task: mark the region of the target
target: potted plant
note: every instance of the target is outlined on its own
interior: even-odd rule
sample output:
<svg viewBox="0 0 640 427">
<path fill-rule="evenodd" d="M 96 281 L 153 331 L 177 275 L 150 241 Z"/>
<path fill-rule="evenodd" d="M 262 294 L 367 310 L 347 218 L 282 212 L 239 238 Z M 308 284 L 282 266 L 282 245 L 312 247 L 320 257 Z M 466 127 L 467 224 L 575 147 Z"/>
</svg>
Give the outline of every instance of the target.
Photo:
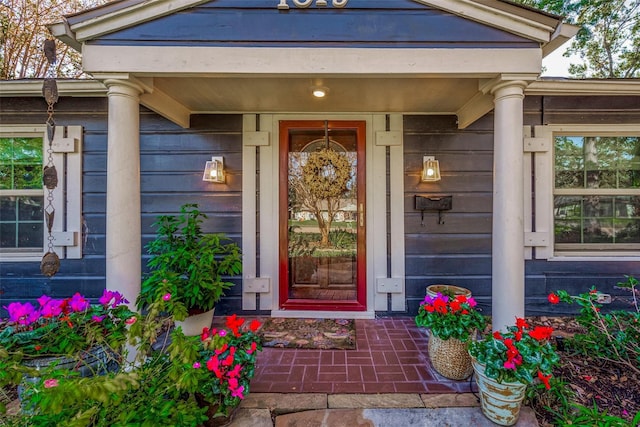
<svg viewBox="0 0 640 427">
<path fill-rule="evenodd" d="M 122 363 L 121 370 L 90 377 L 68 375 L 56 365 L 41 369 L 39 379 L 28 385 L 29 391 L 26 395 L 28 411 L 4 417 L 8 425 L 24 425 L 84 427 L 89 426 L 98 427 L 134 425 L 195 427 L 217 425 L 228 417 L 249 392 L 249 383 L 254 373 L 256 357 L 262 346 L 255 332 L 261 326 L 258 321 L 246 322 L 234 315 L 227 318 L 225 328 L 205 329 L 200 336 L 185 336 L 180 328 L 166 329 L 174 321 L 168 310 L 172 297 L 165 294 L 148 304 L 145 316 L 137 316 L 124 331 L 124 336 L 132 346 L 121 346 L 116 350 Z M 3 369 L 0 373 L 0 378 L 7 378 L 13 386 L 11 372 Z M 134 348 L 135 358 L 130 352 Z"/>
<path fill-rule="evenodd" d="M 439 293 L 434 297 L 427 295 L 421 304 L 415 319 L 417 326 L 430 329 L 429 346 L 429 355 L 432 365 L 436 371 L 447 378 L 459 380 L 466 378 L 472 373 L 471 359 L 468 353 L 468 343 L 475 335 L 476 331 L 483 331 L 486 326 L 486 318 L 476 309 L 477 304 L 473 297 L 467 298 L 464 294 L 451 297 Z"/>
<path fill-rule="evenodd" d="M 196 400 L 208 406 L 207 415 L 209 419 L 209 425 L 218 425 L 231 418 L 233 412 L 249 392 L 250 381 L 254 374 L 257 351 L 262 349 L 260 339 L 256 333 L 262 324 L 256 320 L 246 323 L 244 319 L 238 318 L 235 314 L 226 318 L 226 327 L 209 329 L 205 327 L 200 337 L 202 347 L 198 358 L 192 365 L 198 385 L 195 391 Z"/>
<path fill-rule="evenodd" d="M 138 304 L 142 309 L 153 301 L 166 295 L 172 295 L 168 308 L 177 321 L 182 321 L 189 316 L 200 315 L 191 321 L 195 325 L 183 324 L 183 331 L 189 335 L 198 335 L 204 326 L 210 326 L 215 305 L 229 288 L 234 285 L 224 277 L 240 274 L 242 269 L 242 261 L 240 248 L 223 234 L 207 234 L 202 232 L 201 225 L 206 215 L 198 210 L 198 204 L 186 204 L 181 207 L 181 214 L 177 216 L 169 215 L 159 216 L 154 225 L 157 229 L 157 237 L 145 247 L 151 256 L 147 264 L 150 270 L 142 284 Z M 200 319 L 205 323 L 199 324 Z"/>
<path fill-rule="evenodd" d="M 521 404 L 527 386 L 537 379 L 543 382 L 548 390 L 553 367 L 559 363 L 559 357 L 550 343 L 553 328 L 541 326 L 531 328 L 525 319 L 517 318 L 515 326 L 508 326 L 506 332 L 497 331 L 481 340 L 471 342 L 469 352 L 472 358 L 476 379 L 480 392 L 482 410 L 486 417 L 499 425 L 512 425 L 517 422 Z"/>
<path fill-rule="evenodd" d="M 127 340 L 126 328 L 137 320 L 137 315 L 128 308 L 126 300 L 117 292 L 105 290 L 98 304 L 92 304 L 79 293 L 64 299 L 57 299 L 44 295 L 37 299 L 37 307 L 30 303 L 13 302 L 5 307 L 9 316 L 0 323 L 0 387 L 10 384 L 20 384 L 20 392 L 26 383 L 37 381 L 45 369 L 51 365 L 55 366 L 61 371 L 61 375 L 72 375 L 72 370 L 82 376 L 89 376 L 116 368 L 121 360 L 116 356 Z"/>
</svg>

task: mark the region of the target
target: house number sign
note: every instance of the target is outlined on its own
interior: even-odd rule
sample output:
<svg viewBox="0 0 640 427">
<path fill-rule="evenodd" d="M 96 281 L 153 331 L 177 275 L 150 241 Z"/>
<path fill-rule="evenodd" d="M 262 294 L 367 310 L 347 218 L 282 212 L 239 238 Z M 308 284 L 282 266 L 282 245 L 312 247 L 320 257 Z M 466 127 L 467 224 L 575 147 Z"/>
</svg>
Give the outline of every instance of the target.
<svg viewBox="0 0 640 427">
<path fill-rule="evenodd" d="M 281 0 L 276 8 L 283 10 L 287 10 L 290 8 L 289 3 L 291 1 L 296 8 L 307 8 L 314 4 L 315 4 L 315 7 L 329 7 L 329 1 L 327 0 Z M 348 0 L 331 0 L 331 6 L 335 8 L 344 8 L 347 4 Z"/>
</svg>

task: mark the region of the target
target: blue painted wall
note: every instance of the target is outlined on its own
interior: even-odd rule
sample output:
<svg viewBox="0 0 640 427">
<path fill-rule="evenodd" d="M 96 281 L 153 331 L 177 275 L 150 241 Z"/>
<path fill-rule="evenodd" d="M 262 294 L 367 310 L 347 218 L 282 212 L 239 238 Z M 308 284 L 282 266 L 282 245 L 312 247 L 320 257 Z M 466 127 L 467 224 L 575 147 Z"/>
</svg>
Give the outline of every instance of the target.
<svg viewBox="0 0 640 427">
<path fill-rule="evenodd" d="M 218 0 L 126 29 L 102 36 L 89 42 L 93 44 L 114 45 L 157 45 L 287 47 L 327 47 L 468 48 L 488 47 L 495 48 L 539 48 L 538 44 L 527 39 L 407 0 L 386 1 L 376 0 L 350 0 L 346 8 L 314 8 L 300 9 L 293 7 L 286 11 L 278 10 L 276 0 L 237 1 L 231 0 Z"/>
<path fill-rule="evenodd" d="M 484 311 L 490 314 L 492 254 L 491 250 L 492 206 L 493 115 L 490 113 L 465 130 L 457 130 L 455 116 L 406 116 L 404 120 L 405 144 L 405 213 L 406 285 L 409 313 L 413 315 L 424 297 L 426 286 L 432 284 L 453 284 L 469 288 L 478 299 Z M 567 306 L 552 306 L 547 303 L 547 294 L 561 288 L 574 294 L 585 292 L 593 285 L 604 292 L 616 295 L 631 295 L 613 288 L 618 282 L 625 280 L 624 275 L 640 276 L 640 261 L 561 261 L 532 260 L 525 262 L 527 315 L 562 314 L 571 312 Z M 640 123 L 639 97 L 525 97 L 525 124 L 529 125 L 578 123 L 599 124 Z M 453 195 L 453 210 L 444 214 L 445 224 L 439 226 L 437 213 L 425 213 L 423 226 L 420 212 L 414 209 L 414 194 L 439 193 Z M 435 183 L 421 183 L 418 173 L 423 155 L 434 155 L 440 162 L 442 181 Z"/>
<path fill-rule="evenodd" d="M 154 236 L 153 222 L 160 214 L 176 214 L 183 203 L 197 203 L 209 218 L 203 225 L 204 232 L 226 232 L 236 243 L 241 244 L 241 198 L 242 177 L 241 140 L 242 118 L 238 115 L 193 116 L 191 129 L 184 129 L 141 107 L 141 160 L 142 244 L 146 245 Z M 0 262 L 0 309 L 12 301 L 34 299 L 45 293 L 54 297 L 67 297 L 78 291 L 91 298 L 99 297 L 105 287 L 106 173 L 107 155 L 107 98 L 62 98 L 56 106 L 55 120 L 58 125 L 80 125 L 84 126 L 83 214 L 86 225 L 86 240 L 83 260 L 62 260 L 60 270 L 53 278 L 47 278 L 40 273 L 39 262 Z M 2 124 L 43 124 L 46 118 L 46 105 L 41 98 L 2 98 Z M 228 181 L 222 185 L 201 181 L 205 162 L 215 155 L 224 155 Z M 229 307 L 239 307 L 241 291 L 239 285 L 228 292 Z M 143 252 L 143 267 L 147 260 Z M 239 283 L 239 278 L 233 278 L 234 282 Z"/>
</svg>

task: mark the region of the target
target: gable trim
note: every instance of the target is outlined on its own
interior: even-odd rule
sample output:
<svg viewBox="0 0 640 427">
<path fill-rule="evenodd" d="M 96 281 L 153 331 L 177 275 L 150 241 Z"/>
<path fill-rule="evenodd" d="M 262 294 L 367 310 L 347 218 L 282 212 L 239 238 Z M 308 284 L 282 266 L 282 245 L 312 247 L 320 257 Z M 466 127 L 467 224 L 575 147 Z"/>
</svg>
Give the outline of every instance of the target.
<svg viewBox="0 0 640 427">
<path fill-rule="evenodd" d="M 473 0 L 413 0 L 419 3 L 452 13 L 453 14 L 516 34 L 542 43 L 546 43 L 550 41 L 555 28 L 496 8 L 478 3 Z"/>
<path fill-rule="evenodd" d="M 137 3 L 127 7 L 112 10 L 105 8 L 103 14 L 96 14 L 95 10 L 90 13 L 83 13 L 66 18 L 65 22 L 52 24 L 49 28 L 53 34 L 67 44 L 78 50 L 82 42 L 141 23 L 145 22 L 205 3 L 210 0 L 150 0 Z M 477 0 L 412 0 L 418 3 L 441 10 L 496 28 L 546 44 L 554 38 L 555 31 L 561 20 L 555 20 L 555 25 L 549 25 L 550 17 L 540 12 L 529 12 L 526 16 L 540 15 L 540 21 L 522 16 L 497 7 L 489 6 Z M 86 14 L 86 19 L 82 18 Z"/>
<path fill-rule="evenodd" d="M 208 2 L 209 0 L 152 0 L 137 4 L 99 16 L 68 25 L 70 29 L 75 35 L 75 40 L 79 42 L 95 38 L 108 33 L 164 16 Z M 54 24 L 50 28 L 57 31 L 63 30 L 58 25 Z M 54 36 L 59 36 L 55 32 Z"/>
</svg>

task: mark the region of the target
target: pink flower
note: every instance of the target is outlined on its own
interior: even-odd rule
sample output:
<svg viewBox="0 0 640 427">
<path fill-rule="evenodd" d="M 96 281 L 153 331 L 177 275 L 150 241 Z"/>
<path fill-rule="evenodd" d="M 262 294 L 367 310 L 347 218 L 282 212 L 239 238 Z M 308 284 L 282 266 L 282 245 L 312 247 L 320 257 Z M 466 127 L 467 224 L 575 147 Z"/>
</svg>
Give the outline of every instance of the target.
<svg viewBox="0 0 640 427">
<path fill-rule="evenodd" d="M 136 324 L 137 318 L 134 316 L 131 317 L 124 321 L 128 325 L 133 325 L 135 322 Z"/>
<path fill-rule="evenodd" d="M 194 362 L 193 367 L 195 369 L 199 369 L 201 366 L 200 362 L 196 362 L 198 361 Z"/>
<path fill-rule="evenodd" d="M 51 299 L 52 298 L 46 295 L 42 295 L 42 296 L 37 299 L 37 300 L 41 307 L 43 307 L 47 305 L 47 304 Z"/>
<path fill-rule="evenodd" d="M 15 322 L 21 325 L 28 325 L 34 322 L 38 317 L 34 318 L 34 313 L 38 313 L 35 309 L 32 304 L 28 302 L 23 304 L 18 302 L 14 302 L 9 304 L 6 308 L 8 312 L 10 322 Z"/>
<path fill-rule="evenodd" d="M 116 291 L 111 291 L 105 289 L 102 296 L 99 299 L 99 303 L 106 307 L 106 306 L 111 305 L 112 308 L 116 308 L 119 304 L 127 304 L 129 301 L 124 298 L 122 294 Z"/>
<path fill-rule="evenodd" d="M 79 312 L 84 311 L 89 308 L 90 304 L 89 303 L 80 293 L 75 293 L 69 300 L 69 305 L 74 312 Z"/>
<path fill-rule="evenodd" d="M 220 337 L 224 337 L 226 335 L 226 331 L 224 330 L 220 330 L 218 334 Z"/>
<path fill-rule="evenodd" d="M 58 385 L 58 380 L 56 379 L 48 379 L 44 381 L 44 387 L 46 388 L 50 388 L 57 387 Z"/>
<path fill-rule="evenodd" d="M 171 298 L 171 294 L 169 293 L 167 293 L 162 297 L 164 301 L 169 301 Z"/>
<path fill-rule="evenodd" d="M 516 364 L 512 361 L 506 361 L 503 366 L 504 366 L 505 369 L 510 369 L 515 371 L 516 369 Z"/>
<path fill-rule="evenodd" d="M 244 392 L 244 386 L 241 386 L 234 390 L 233 389 L 231 394 L 233 398 L 234 397 L 237 397 L 241 399 L 241 400 L 244 399 L 243 390 Z"/>
<path fill-rule="evenodd" d="M 43 317 L 47 318 L 56 317 L 60 315 L 63 311 L 64 300 L 55 300 L 50 298 L 43 295 L 38 301 L 39 301 L 42 306 L 41 311 Z"/>
<path fill-rule="evenodd" d="M 92 317 L 92 321 L 99 323 L 103 321 L 105 317 L 106 316 L 101 316 L 93 315 Z"/>
</svg>

